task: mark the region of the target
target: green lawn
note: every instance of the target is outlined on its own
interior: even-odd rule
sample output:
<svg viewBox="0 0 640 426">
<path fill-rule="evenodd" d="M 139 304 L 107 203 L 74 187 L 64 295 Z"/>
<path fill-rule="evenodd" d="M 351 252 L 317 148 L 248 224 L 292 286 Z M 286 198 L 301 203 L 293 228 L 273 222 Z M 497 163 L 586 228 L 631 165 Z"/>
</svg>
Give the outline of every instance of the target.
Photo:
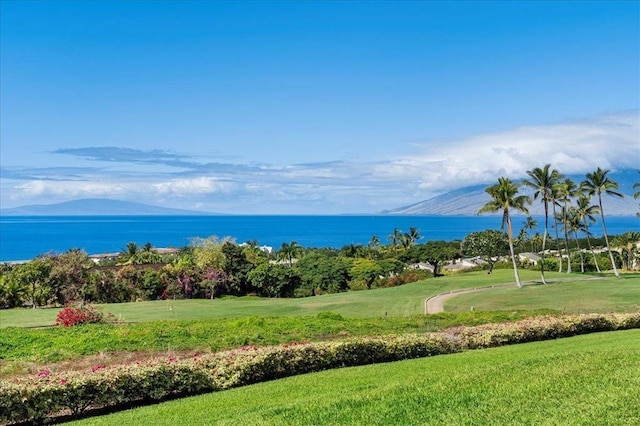
<svg viewBox="0 0 640 426">
<path fill-rule="evenodd" d="M 398 425 L 526 424 L 531 425 L 636 425 L 640 415 L 640 329 L 580 336 L 553 341 L 539 342 L 401 362 L 335 370 L 301 376 L 154 405 L 70 423 L 76 425 L 149 424 L 160 425 L 343 425 L 347 424 Z"/>
<path fill-rule="evenodd" d="M 201 320 L 221 318 L 235 318 L 253 316 L 273 317 L 278 316 L 300 316 L 315 315 L 324 311 L 332 311 L 348 317 L 358 317 L 407 316 L 424 313 L 424 299 L 439 293 L 456 289 L 508 283 L 513 283 L 513 273 L 509 270 L 496 270 L 491 276 L 483 272 L 477 272 L 436 278 L 392 288 L 324 295 L 298 299 L 267 299 L 251 297 L 217 299 L 212 301 L 207 299 L 144 302 L 103 305 L 104 311 L 109 312 L 130 322 L 137 322 L 163 320 Z M 59 309 L 13 309 L 0 311 L 0 327 L 18 326 L 23 327 L 52 325 Z M 524 281 L 539 280 L 539 272 L 524 270 L 520 272 Z M 566 278 L 566 274 L 549 273 L 548 278 L 561 277 Z M 584 279 L 583 275 L 573 274 L 576 280 Z"/>
<path fill-rule="evenodd" d="M 525 286 L 521 289 L 513 288 L 501 288 L 478 293 L 462 294 L 446 301 L 444 307 L 446 312 L 460 312 L 469 311 L 471 306 L 476 310 L 514 310 L 531 309 L 532 307 L 554 309 L 570 313 L 636 312 L 640 310 L 640 274 L 623 274 L 620 279 L 609 277 L 600 280 L 586 281 L 562 281 L 552 282 L 547 285 L 537 285 Z"/>
</svg>

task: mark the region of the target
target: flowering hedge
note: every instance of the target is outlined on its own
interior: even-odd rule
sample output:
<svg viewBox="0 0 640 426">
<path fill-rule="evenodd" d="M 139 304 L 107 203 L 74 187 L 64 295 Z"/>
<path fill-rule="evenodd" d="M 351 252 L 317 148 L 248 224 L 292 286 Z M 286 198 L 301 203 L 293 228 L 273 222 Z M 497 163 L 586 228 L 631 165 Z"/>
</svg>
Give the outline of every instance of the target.
<svg viewBox="0 0 640 426">
<path fill-rule="evenodd" d="M 89 409 L 104 407 L 116 407 L 135 402 L 158 401 L 166 398 L 221 390 L 274 379 L 327 369 L 392 361 L 459 352 L 464 350 L 551 339 L 600 331 L 640 328 L 640 312 L 633 314 L 595 314 L 553 317 L 538 317 L 517 322 L 452 329 L 446 332 L 351 339 L 343 341 L 308 343 L 294 343 L 270 347 L 249 346 L 235 350 L 195 356 L 180 360 L 171 357 L 109 367 L 97 366 L 86 372 L 70 372 L 58 374 L 45 370 L 32 377 L 0 382 L 0 423 L 26 421 L 43 423 L 59 413 L 81 414 Z"/>
<path fill-rule="evenodd" d="M 57 326 L 61 325 L 67 327 L 88 324 L 116 322 L 114 315 L 110 313 L 106 315 L 99 309 L 89 304 L 82 304 L 75 306 L 67 306 L 58 312 L 55 323 Z"/>
</svg>

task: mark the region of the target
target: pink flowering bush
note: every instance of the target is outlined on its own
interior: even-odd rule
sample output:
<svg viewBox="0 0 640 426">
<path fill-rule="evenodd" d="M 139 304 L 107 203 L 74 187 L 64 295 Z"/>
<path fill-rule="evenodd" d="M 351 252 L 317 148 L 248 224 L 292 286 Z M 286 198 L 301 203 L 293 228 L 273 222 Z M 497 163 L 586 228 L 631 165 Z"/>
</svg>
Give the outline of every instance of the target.
<svg viewBox="0 0 640 426">
<path fill-rule="evenodd" d="M 248 346 L 234 350 L 196 356 L 180 360 L 170 357 L 114 366 L 97 365 L 85 372 L 70 372 L 59 374 L 46 370 L 28 378 L 0 382 L 0 423 L 25 422 L 43 423 L 51 417 L 64 412 L 78 415 L 92 408 L 117 407 L 128 403 L 161 400 L 168 397 L 188 395 L 221 390 L 274 379 L 328 369 L 453 353 L 465 350 L 556 338 L 600 331 L 640 328 L 640 312 L 632 314 L 605 314 L 571 315 L 556 317 L 539 317 L 512 323 L 494 324 L 452 329 L 448 332 L 350 339 L 343 341 L 293 343 L 270 347 Z"/>
<path fill-rule="evenodd" d="M 68 306 L 59 311 L 57 315 L 55 325 L 61 325 L 67 327 L 85 324 L 96 323 L 102 323 L 113 322 L 112 314 L 105 316 L 104 313 L 94 306 L 87 304 L 83 304 L 76 306 Z"/>
</svg>

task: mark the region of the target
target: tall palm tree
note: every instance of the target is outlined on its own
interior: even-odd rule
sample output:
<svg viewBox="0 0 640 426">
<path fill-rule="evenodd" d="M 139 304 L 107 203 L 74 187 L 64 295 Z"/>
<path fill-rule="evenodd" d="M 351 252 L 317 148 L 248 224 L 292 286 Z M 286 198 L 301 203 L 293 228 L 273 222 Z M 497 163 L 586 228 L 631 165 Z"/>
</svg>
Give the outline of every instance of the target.
<svg viewBox="0 0 640 426">
<path fill-rule="evenodd" d="M 559 196 L 557 189 L 558 189 L 555 185 L 552 191 L 552 208 L 553 214 L 555 235 L 556 247 L 558 259 L 558 272 L 562 272 L 563 262 L 562 253 L 560 245 L 558 218 L 559 216 L 555 208 L 559 206 L 558 200 Z"/>
<path fill-rule="evenodd" d="M 516 284 L 518 288 L 523 287 L 518 273 L 517 264 L 514 251 L 512 222 L 510 214 L 511 209 L 521 211 L 528 215 L 528 210 L 525 206 L 530 203 L 529 197 L 522 195 L 517 195 L 519 186 L 508 178 L 498 178 L 498 183 L 487 188 L 485 191 L 491 196 L 492 200 L 479 209 L 478 214 L 496 212 L 502 210 L 502 226 L 507 228 L 507 233 L 511 257 L 513 265 Z"/>
<path fill-rule="evenodd" d="M 549 203 L 553 203 L 553 188 L 562 176 L 557 169 L 550 170 L 551 165 L 547 164 L 542 168 L 535 168 L 526 172 L 530 176 L 531 180 L 525 179 L 522 184 L 535 190 L 533 196 L 536 201 L 539 197 L 543 204 L 545 217 L 544 232 L 542 240 L 541 278 L 542 282 L 546 284 L 544 273 L 545 256 L 546 246 L 546 241 L 548 234 Z"/>
<path fill-rule="evenodd" d="M 614 272 L 615 276 L 619 278 L 620 276 L 617 270 L 609 242 L 606 227 L 605 216 L 602 204 L 602 193 L 622 198 L 624 195 L 617 191 L 618 187 L 617 183 L 608 177 L 609 170 L 603 170 L 599 167 L 592 173 L 587 173 L 585 181 L 582 182 L 582 188 L 591 196 L 597 194 L 600 213 L 602 221 L 603 232 L 607 248 Z"/>
<path fill-rule="evenodd" d="M 599 207 L 591 204 L 591 198 L 585 192 L 580 192 L 576 202 L 576 214 L 582 222 L 583 227 L 583 231 L 586 237 L 589 250 L 592 254 L 595 266 L 598 273 L 601 273 L 594 250 L 593 249 L 590 242 L 590 238 L 589 223 L 596 223 L 595 215 L 599 214 Z"/>
<path fill-rule="evenodd" d="M 579 240 L 578 233 L 579 232 L 584 230 L 584 225 L 579 215 L 576 207 L 571 206 L 566 213 L 565 218 L 566 216 L 565 226 L 568 230 L 569 236 L 573 235 L 575 239 L 576 243 L 577 250 L 579 254 L 580 259 L 581 273 L 585 273 L 584 261 L 584 257 L 581 249 Z"/>
<path fill-rule="evenodd" d="M 638 189 L 633 195 L 634 199 L 638 199 L 640 196 L 640 182 L 636 182 L 633 186 L 633 189 Z M 636 216 L 640 217 L 640 212 L 639 210 L 636 214 Z M 639 175 L 640 174 L 640 170 L 638 170 Z"/>
<path fill-rule="evenodd" d="M 557 219 L 562 223 L 565 243 L 565 248 L 567 255 L 567 273 L 571 273 L 571 255 L 569 241 L 570 230 L 568 226 L 568 217 L 567 217 L 569 210 L 568 205 L 571 199 L 576 195 L 578 188 L 576 184 L 570 179 L 568 178 L 563 181 L 556 184 L 555 187 L 557 194 L 557 201 L 562 202 L 561 214 Z"/>
</svg>

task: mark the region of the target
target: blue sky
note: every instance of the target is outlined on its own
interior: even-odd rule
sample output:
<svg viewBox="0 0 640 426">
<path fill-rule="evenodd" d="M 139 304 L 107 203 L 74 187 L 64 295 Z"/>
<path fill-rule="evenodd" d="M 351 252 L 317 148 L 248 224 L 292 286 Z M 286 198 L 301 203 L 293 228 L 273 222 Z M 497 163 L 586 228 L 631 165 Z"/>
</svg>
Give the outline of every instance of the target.
<svg viewBox="0 0 640 426">
<path fill-rule="evenodd" d="M 585 173 L 599 166 L 612 169 L 640 167 L 638 112 L 640 101 L 640 3 L 635 1 L 501 2 L 345 2 L 65 1 L 1 1 L 0 56 L 0 201 L 2 208 L 101 197 L 221 213 L 307 214 L 370 213 L 414 203 L 458 187 L 495 181 L 498 176 L 524 177 L 526 170 L 549 163 L 567 173 Z"/>
</svg>

